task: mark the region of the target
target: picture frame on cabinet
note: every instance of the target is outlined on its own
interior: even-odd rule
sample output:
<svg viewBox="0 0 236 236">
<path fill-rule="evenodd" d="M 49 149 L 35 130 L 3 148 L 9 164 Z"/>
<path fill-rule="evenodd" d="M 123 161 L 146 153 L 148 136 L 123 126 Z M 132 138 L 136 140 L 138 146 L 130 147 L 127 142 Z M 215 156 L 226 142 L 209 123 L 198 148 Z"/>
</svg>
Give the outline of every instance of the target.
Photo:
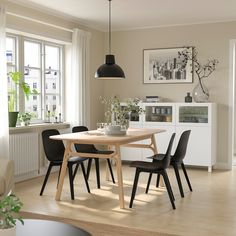
<svg viewBox="0 0 236 236">
<path fill-rule="evenodd" d="M 156 83 L 160 84 L 173 83 L 193 83 L 193 79 L 194 73 L 192 73 L 193 69 L 193 65 L 192 61 L 186 60 L 178 56 L 181 51 L 186 51 L 192 55 L 193 47 L 174 47 L 172 48 L 168 48 L 146 49 L 143 50 L 143 82 L 146 84 L 152 84 Z"/>
</svg>

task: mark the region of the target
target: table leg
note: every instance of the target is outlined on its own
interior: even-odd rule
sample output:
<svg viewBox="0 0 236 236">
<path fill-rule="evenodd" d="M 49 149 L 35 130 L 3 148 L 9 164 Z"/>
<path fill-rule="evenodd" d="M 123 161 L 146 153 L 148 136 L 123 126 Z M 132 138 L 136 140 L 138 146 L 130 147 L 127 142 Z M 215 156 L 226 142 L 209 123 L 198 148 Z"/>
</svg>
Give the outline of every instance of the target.
<svg viewBox="0 0 236 236">
<path fill-rule="evenodd" d="M 115 147 L 116 154 L 115 158 L 114 158 L 116 162 L 117 176 L 118 184 L 119 196 L 120 208 L 124 209 L 125 208 L 124 197 L 123 181 L 122 170 L 121 162 L 120 147 L 121 146 L 117 145 Z"/>
<path fill-rule="evenodd" d="M 63 185 L 65 176 L 66 174 L 67 165 L 69 157 L 69 154 L 71 150 L 71 144 L 68 140 L 67 142 L 66 145 L 65 154 L 64 152 L 63 162 L 62 164 L 60 176 L 57 190 L 55 200 L 59 201 L 60 199 Z"/>
</svg>

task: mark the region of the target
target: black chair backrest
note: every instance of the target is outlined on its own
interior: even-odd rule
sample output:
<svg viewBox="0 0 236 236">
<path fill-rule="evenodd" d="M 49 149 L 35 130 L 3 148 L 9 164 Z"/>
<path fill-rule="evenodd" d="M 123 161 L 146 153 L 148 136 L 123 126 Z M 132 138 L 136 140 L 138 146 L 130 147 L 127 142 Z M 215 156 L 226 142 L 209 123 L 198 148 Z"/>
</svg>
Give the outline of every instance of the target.
<svg viewBox="0 0 236 236">
<path fill-rule="evenodd" d="M 189 138 L 191 131 L 192 130 L 187 130 L 182 133 L 178 143 L 178 145 L 174 154 L 171 159 L 172 161 L 181 162 L 184 158 L 186 154 L 187 147 Z"/>
<path fill-rule="evenodd" d="M 87 153 L 91 153 L 96 152 L 97 149 L 96 149 L 94 145 L 90 144 L 76 144 L 74 145 L 77 152 Z M 76 126 L 72 128 L 72 131 L 73 133 L 80 132 L 88 131 L 88 128 L 85 126 Z"/>
<path fill-rule="evenodd" d="M 50 129 L 48 130 L 44 130 L 42 133 L 42 137 L 43 145 L 46 156 L 49 161 L 62 161 L 63 159 L 65 148 L 62 140 L 55 140 L 48 138 L 53 135 L 58 135 L 60 134 L 58 130 L 54 129 Z"/>
<path fill-rule="evenodd" d="M 174 139 L 175 137 L 175 133 L 173 133 L 170 139 L 168 147 L 164 157 L 160 162 L 159 160 L 157 164 L 158 168 L 164 169 L 168 168 L 169 164 L 170 166 L 171 152 L 172 148 Z"/>
</svg>

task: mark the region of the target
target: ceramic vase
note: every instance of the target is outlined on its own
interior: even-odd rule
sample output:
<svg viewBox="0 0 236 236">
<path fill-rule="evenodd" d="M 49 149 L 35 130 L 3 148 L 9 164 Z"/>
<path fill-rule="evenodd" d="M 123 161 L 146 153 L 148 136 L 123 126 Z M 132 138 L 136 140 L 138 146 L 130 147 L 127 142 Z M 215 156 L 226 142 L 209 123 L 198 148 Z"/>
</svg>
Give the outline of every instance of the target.
<svg viewBox="0 0 236 236">
<path fill-rule="evenodd" d="M 202 79 L 195 87 L 193 90 L 193 91 L 192 95 L 195 102 L 208 102 L 209 98 L 209 91 L 205 85 Z"/>
</svg>

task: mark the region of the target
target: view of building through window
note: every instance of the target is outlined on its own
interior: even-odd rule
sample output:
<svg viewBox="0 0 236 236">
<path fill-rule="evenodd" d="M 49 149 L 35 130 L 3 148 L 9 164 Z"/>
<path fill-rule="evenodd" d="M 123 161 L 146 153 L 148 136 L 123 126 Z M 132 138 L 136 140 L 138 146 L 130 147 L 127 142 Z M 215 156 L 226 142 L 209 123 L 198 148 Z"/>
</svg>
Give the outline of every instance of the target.
<svg viewBox="0 0 236 236">
<path fill-rule="evenodd" d="M 49 113 L 51 117 L 51 121 L 56 121 L 55 117 L 61 116 L 62 110 L 61 111 L 62 103 L 62 62 L 63 45 L 56 44 L 39 40 L 31 39 L 22 36 L 14 35 L 9 35 L 8 34 L 6 44 L 7 68 L 8 72 L 13 72 L 18 71 L 22 72 L 24 81 L 30 86 L 31 90 L 36 89 L 38 93 L 37 95 L 33 94 L 30 96 L 28 100 L 18 91 L 15 100 L 16 105 L 15 109 L 21 112 L 29 112 L 34 114 L 34 119 L 37 121 L 49 120 L 47 116 Z M 15 85 L 8 79 L 8 85 L 9 97 L 12 90 Z"/>
</svg>

